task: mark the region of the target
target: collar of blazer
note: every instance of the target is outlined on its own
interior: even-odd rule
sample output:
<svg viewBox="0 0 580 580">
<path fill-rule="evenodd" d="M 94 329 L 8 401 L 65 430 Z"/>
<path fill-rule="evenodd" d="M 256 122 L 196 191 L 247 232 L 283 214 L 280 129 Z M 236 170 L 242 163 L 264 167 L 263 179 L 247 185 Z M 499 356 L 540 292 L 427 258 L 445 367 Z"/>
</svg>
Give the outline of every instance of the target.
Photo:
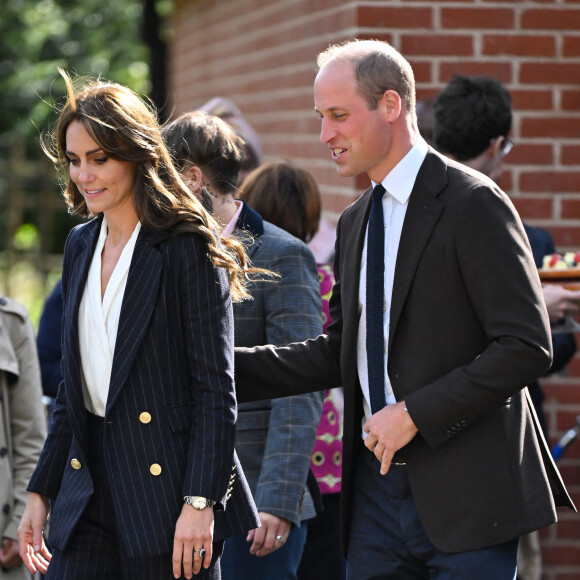
<svg viewBox="0 0 580 580">
<path fill-rule="evenodd" d="M 252 208 L 247 203 L 242 202 L 243 206 L 235 228 L 238 232 L 242 231 L 250 234 L 250 240 L 242 240 L 246 249 L 246 251 L 251 258 L 261 244 L 260 238 L 264 232 L 264 221 L 261 215 Z"/>
<path fill-rule="evenodd" d="M 143 228 L 139 235 L 134 251 L 120 314 L 106 413 L 107 414 L 114 403 L 127 376 L 145 333 L 157 299 L 163 264 L 163 254 L 154 247 L 168 235 L 163 232 L 152 232 Z M 69 268 L 75 275 L 68 275 L 65 308 L 71 317 L 71 326 L 67 324 L 67 329 L 75 337 L 78 327 L 78 312 L 95 247 L 98 239 L 102 218 L 100 217 L 84 225 L 76 228 L 71 235 L 70 241 L 72 245 Z M 75 374 L 81 373 L 80 354 L 77 339 L 70 344 L 69 354 L 72 359 L 71 368 Z M 73 377 L 71 381 L 80 380 L 80 376 Z M 72 389 L 78 393 L 81 389 Z"/>
</svg>

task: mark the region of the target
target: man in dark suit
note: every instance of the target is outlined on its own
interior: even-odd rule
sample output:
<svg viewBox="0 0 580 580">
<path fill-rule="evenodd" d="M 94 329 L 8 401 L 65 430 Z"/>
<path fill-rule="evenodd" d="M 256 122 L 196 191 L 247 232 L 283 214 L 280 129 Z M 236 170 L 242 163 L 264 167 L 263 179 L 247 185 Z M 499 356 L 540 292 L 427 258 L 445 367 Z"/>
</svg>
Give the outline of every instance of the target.
<svg viewBox="0 0 580 580">
<path fill-rule="evenodd" d="M 512 148 L 514 144 L 509 137 L 512 127 L 512 101 L 510 93 L 498 80 L 485 76 L 473 76 L 455 75 L 433 103 L 433 146 L 445 155 L 485 174 L 498 182 L 503 172 L 503 161 Z M 577 313 L 580 309 L 580 291 L 569 290 L 560 285 L 546 284 L 541 287 L 551 323 L 558 323 L 564 315 Z M 538 531 L 521 537 L 518 553 L 518 579 L 531 580 L 541 578 L 541 555 Z M 549 372 L 558 372 L 564 368 L 576 351 L 576 342 L 573 333 L 557 333 L 552 335 L 553 351 L 553 362 Z M 541 268 L 544 256 L 555 253 L 554 243 L 549 231 L 524 224 L 536 265 Z M 548 439 L 548 430 L 543 408 L 544 394 L 538 381 L 534 381 L 527 386 L 546 439 Z"/>
<path fill-rule="evenodd" d="M 436 153 L 418 136 L 413 72 L 407 61 L 384 41 L 355 41 L 330 48 L 318 57 L 319 70 L 314 85 L 315 108 L 322 122 L 320 141 L 327 144 L 339 174 L 348 177 L 365 172 L 376 186 L 343 212 L 338 224 L 335 265 L 336 282 L 330 305 L 332 321 L 327 335 L 283 348 L 237 349 L 236 382 L 239 400 L 343 384 L 345 396 L 342 529 L 348 562 L 349 579 L 387 578 L 407 579 L 432 578 L 509 579 L 515 577 L 517 537 L 556 520 L 555 505 L 573 506 L 550 455 L 524 386 L 548 370 L 551 360 L 549 325 L 537 272 L 521 222 L 508 198 L 491 180 Z"/>
</svg>

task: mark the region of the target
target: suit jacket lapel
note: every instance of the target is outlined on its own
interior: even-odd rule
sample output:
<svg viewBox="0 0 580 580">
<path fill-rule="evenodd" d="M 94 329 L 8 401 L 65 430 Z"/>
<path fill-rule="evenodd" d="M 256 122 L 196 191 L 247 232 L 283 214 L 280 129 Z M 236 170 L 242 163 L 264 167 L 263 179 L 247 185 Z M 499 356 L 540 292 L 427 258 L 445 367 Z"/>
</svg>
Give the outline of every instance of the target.
<svg viewBox="0 0 580 580">
<path fill-rule="evenodd" d="M 160 236 L 142 228 L 134 250 L 122 304 L 117 335 L 106 410 L 107 416 L 127 378 L 144 336 L 157 301 L 159 287 L 164 260 L 162 253 L 155 248 L 155 244 Z"/>
<path fill-rule="evenodd" d="M 390 313 L 389 349 L 393 339 L 402 309 L 422 254 L 443 209 L 443 204 L 437 197 L 439 193 L 447 183 L 446 176 L 446 167 L 440 158 L 430 152 L 421 167 L 410 197 L 401 236 L 397 257 Z"/>
<path fill-rule="evenodd" d="M 353 213 L 348 222 L 350 230 L 343 232 L 341 237 L 345 240 L 340 249 L 341 253 L 341 296 L 350 298 L 346 311 L 352 313 L 358 319 L 360 309 L 358 301 L 359 295 L 360 275 L 363 249 L 366 236 L 366 229 L 370 212 L 372 188 L 369 188 L 361 197 L 357 205 L 352 208 Z"/>
<path fill-rule="evenodd" d="M 79 388 L 83 381 L 82 366 L 78 336 L 78 319 L 79 309 L 94 251 L 100 233 L 102 218 L 98 218 L 78 229 L 77 237 L 73 239 L 72 253 L 68 266 L 68 271 L 72 274 L 67 276 L 66 283 L 66 300 L 63 305 L 66 315 L 66 328 L 63 328 L 64 350 L 68 363 L 65 367 L 65 386 L 69 406 L 72 410 L 71 417 L 71 426 L 76 435 L 82 440 L 86 425 L 84 414 L 85 408 L 83 394 L 83 389 Z"/>
</svg>

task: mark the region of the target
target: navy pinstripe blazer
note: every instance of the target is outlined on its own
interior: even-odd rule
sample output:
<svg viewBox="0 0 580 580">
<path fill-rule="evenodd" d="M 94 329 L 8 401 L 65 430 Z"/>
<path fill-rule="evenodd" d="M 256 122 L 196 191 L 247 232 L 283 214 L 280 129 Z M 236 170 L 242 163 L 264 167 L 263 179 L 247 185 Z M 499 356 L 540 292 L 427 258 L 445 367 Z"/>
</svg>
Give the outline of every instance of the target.
<svg viewBox="0 0 580 580">
<path fill-rule="evenodd" d="M 236 447 L 258 509 L 296 523 L 315 517 L 316 513 L 312 498 L 306 484 L 317 429 L 322 412 L 323 392 L 318 392 L 241 404 L 236 429 Z M 266 221 L 245 202 L 237 224 L 237 230 L 249 231 L 254 239 L 247 251 L 254 266 L 274 270 L 282 277 L 274 282 L 255 282 L 249 290 L 254 299 L 234 305 L 235 346 L 250 346 L 266 344 L 282 345 L 315 337 L 322 331 L 320 288 L 315 260 L 309 248 L 304 243 L 287 232 Z"/>
<path fill-rule="evenodd" d="M 127 553 L 132 557 L 172 552 L 175 524 L 183 506 L 183 495 L 198 495 L 215 499 L 215 540 L 257 527 L 257 513 L 234 449 L 236 406 L 233 378 L 233 331 L 232 310 L 225 272 L 214 267 L 207 256 L 204 242 L 197 235 L 154 232 L 142 228 L 134 251 L 121 310 L 105 418 L 105 441 L 107 474 L 113 494 L 114 510 Z M 49 545 L 63 551 L 93 491 L 93 481 L 86 466 L 87 428 L 81 381 L 82 372 L 78 339 L 78 311 L 102 219 L 96 219 L 73 230 L 67 240 L 63 269 L 63 382 L 60 387 L 47 441 L 28 489 L 52 499 Z M 142 412 L 150 413 L 151 421 L 144 423 L 139 419 Z M 150 467 L 156 463 L 162 469 L 160 473 Z"/>
</svg>

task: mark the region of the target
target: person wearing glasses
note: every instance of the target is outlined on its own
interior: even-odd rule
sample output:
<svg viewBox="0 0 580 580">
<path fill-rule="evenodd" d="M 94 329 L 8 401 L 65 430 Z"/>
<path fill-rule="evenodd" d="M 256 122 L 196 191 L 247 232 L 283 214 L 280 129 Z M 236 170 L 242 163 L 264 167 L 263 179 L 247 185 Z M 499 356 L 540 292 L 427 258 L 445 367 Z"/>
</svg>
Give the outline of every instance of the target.
<svg viewBox="0 0 580 580">
<path fill-rule="evenodd" d="M 455 76 L 433 102 L 433 146 L 440 152 L 486 175 L 497 182 L 502 175 L 504 159 L 515 145 L 509 137 L 512 125 L 512 101 L 510 93 L 499 81 L 490 76 Z M 544 284 L 542 288 L 550 322 L 555 323 L 567 313 L 571 314 L 578 313 L 580 306 L 580 291 L 569 290 L 554 284 Z M 541 578 L 541 556 L 538 532 L 521 537 L 518 558 L 518 578 L 522 580 L 535 580 Z M 558 333 L 552 335 L 553 349 L 553 363 L 548 373 L 558 372 L 565 367 L 576 351 L 576 342 L 573 334 Z M 553 253 L 555 249 L 552 235 L 548 231 L 523 223 L 530 243 L 536 265 L 541 268 L 543 256 Z M 547 425 L 542 406 L 544 395 L 538 381 L 534 381 L 527 386 L 545 436 L 549 442 Z"/>
</svg>

